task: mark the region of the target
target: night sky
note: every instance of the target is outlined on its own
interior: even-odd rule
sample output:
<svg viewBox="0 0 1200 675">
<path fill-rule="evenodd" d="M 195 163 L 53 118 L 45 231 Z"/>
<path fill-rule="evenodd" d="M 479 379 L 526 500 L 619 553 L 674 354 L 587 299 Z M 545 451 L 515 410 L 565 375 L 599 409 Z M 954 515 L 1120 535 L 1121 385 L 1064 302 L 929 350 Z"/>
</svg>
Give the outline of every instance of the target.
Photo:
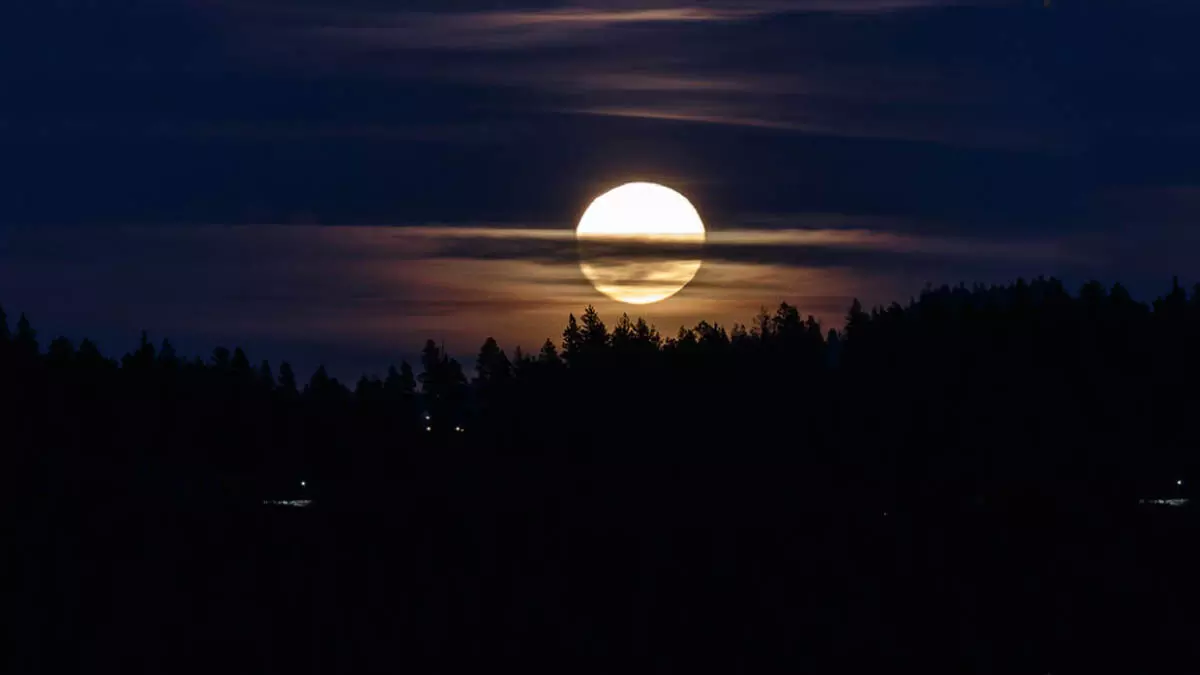
<svg viewBox="0 0 1200 675">
<path fill-rule="evenodd" d="M 593 302 L 605 318 L 641 314 L 668 333 L 704 318 L 730 324 L 785 299 L 837 328 L 853 295 L 869 304 L 906 300 L 925 285 L 1055 275 L 1075 286 L 1089 279 L 1124 283 L 1143 300 L 1168 289 L 1173 274 L 1190 284 L 1200 255 L 1200 45 L 1200 4 L 1191 0 L 997 0 L 742 0 L 737 2 L 484 0 L 33 0 L 0 8 L 0 301 L 11 316 L 27 311 L 43 338 L 91 336 L 111 356 L 132 349 L 142 328 L 189 354 L 206 354 L 217 344 L 246 346 L 252 359 L 291 360 L 302 375 L 323 361 L 342 379 L 381 371 L 434 337 L 469 362 L 486 335 L 531 350 L 560 332 L 567 314 Z M 658 305 L 626 307 L 597 294 L 580 272 L 571 232 L 590 198 L 634 179 L 666 183 L 692 199 L 712 234 L 699 275 L 682 293 Z"/>
</svg>

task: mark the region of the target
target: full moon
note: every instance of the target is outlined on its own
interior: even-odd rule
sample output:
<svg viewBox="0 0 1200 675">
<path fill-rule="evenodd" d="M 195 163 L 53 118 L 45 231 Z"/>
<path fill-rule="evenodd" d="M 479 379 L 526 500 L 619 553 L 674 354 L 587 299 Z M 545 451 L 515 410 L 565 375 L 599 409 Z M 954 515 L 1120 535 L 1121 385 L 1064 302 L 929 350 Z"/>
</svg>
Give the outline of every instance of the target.
<svg viewBox="0 0 1200 675">
<path fill-rule="evenodd" d="M 672 189 L 654 183 L 636 182 L 623 185 L 598 196 L 585 211 L 576 230 L 576 238 L 580 245 L 582 272 L 599 292 L 620 302 L 642 305 L 662 301 L 682 290 L 695 276 L 703 262 L 696 256 L 706 237 L 703 223 L 695 208 L 686 197 Z M 685 253 L 675 256 L 662 249 L 679 246 Z"/>
</svg>

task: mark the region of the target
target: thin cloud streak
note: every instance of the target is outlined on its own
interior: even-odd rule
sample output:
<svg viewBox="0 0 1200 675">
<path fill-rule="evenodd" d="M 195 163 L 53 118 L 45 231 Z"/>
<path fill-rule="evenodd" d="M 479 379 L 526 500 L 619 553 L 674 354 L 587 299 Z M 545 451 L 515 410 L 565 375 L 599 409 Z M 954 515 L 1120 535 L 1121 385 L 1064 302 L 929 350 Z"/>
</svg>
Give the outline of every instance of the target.
<svg viewBox="0 0 1200 675">
<path fill-rule="evenodd" d="M 992 260 L 1086 262 L 1090 258 L 1057 239 L 1005 241 L 903 234 L 865 229 L 781 229 L 710 230 L 703 246 L 704 258 L 718 260 L 744 260 L 746 250 L 773 261 L 786 260 L 791 250 L 834 250 Z M 574 230 L 555 229 L 426 226 L 397 228 L 395 237 L 424 242 L 419 248 L 427 255 L 439 250 L 467 257 L 478 255 L 485 258 L 501 257 L 545 259 L 578 257 Z M 659 239 L 607 243 L 587 242 L 604 257 L 651 257 L 696 251 L 697 244 Z M 486 244 L 497 242 L 509 245 L 497 248 Z M 453 245 L 439 247 L 439 240 Z"/>
<path fill-rule="evenodd" d="M 758 1 L 747 0 L 743 2 L 680 3 L 663 2 L 651 7 L 611 3 L 587 3 L 565 6 L 503 10 L 484 9 L 463 11 L 391 11 L 368 8 L 288 9 L 267 10 L 272 14 L 290 18 L 311 34 L 346 41 L 351 47 L 480 51 L 520 49 L 570 43 L 583 39 L 606 37 L 605 32 L 619 27 L 658 24 L 733 23 L 775 15 L 815 13 L 834 14 L 878 14 L 959 6 L 1000 5 L 996 0 L 818 0 Z M 228 10 L 239 11 L 237 6 L 228 4 Z"/>
<path fill-rule="evenodd" d="M 563 113 L 687 122 L 691 122 L 790 131 L 819 132 L 832 132 L 832 129 L 814 124 L 803 124 L 770 119 L 702 111 L 644 107 L 640 108 L 616 107 L 562 109 L 558 111 Z"/>
<path fill-rule="evenodd" d="M 677 8 L 630 10 L 610 10 L 581 8 L 531 11 L 489 11 L 454 13 L 422 12 L 345 12 L 331 15 L 330 22 L 308 28 L 316 36 L 344 40 L 351 46 L 377 48 L 466 50 L 477 51 L 516 49 L 568 43 L 587 36 L 600 36 L 601 32 L 622 25 L 677 23 L 726 22 L 758 17 L 771 12 L 752 8 L 732 9 Z"/>
<path fill-rule="evenodd" d="M 695 123 L 801 133 L 822 136 L 862 139 L 886 139 L 935 143 L 955 146 L 1002 149 L 1047 148 L 1066 145 L 1069 139 L 1048 140 L 1042 135 L 1021 133 L 999 128 L 974 129 L 956 132 L 943 128 L 920 128 L 914 125 L 890 124 L 863 115 L 863 121 L 856 123 L 851 116 L 835 120 L 832 116 L 835 111 L 828 103 L 816 104 L 799 115 L 809 115 L 811 119 L 798 119 L 788 116 L 797 114 L 745 101 L 730 104 L 694 106 L 664 99 L 654 104 L 639 107 L 609 106 L 562 108 L 557 113 Z M 813 119 L 824 110 L 827 121 Z"/>
<path fill-rule="evenodd" d="M 258 26 L 253 48 L 261 54 L 275 53 L 282 62 L 309 72 L 357 67 L 403 81 L 447 83 L 473 88 L 506 88 L 518 92 L 497 98 L 507 110 L 708 124 L 842 138 L 904 140 L 989 149 L 1043 149 L 1071 145 L 1069 129 L 1017 130 L 1005 105 L 1043 106 L 1042 99 L 1020 92 L 993 91 L 975 77 L 917 62 L 868 65 L 817 35 L 798 45 L 771 27 L 780 22 L 811 24 L 804 15 L 847 15 L 866 26 L 881 23 L 873 17 L 961 6 L 994 6 L 1012 3 L 968 0 L 809 0 L 748 2 L 626 4 L 599 2 L 541 8 L 416 11 L 325 5 L 228 7 L 232 17 L 251 17 L 247 24 Z M 763 64 L 778 64 L 784 70 L 764 73 Z"/>
</svg>

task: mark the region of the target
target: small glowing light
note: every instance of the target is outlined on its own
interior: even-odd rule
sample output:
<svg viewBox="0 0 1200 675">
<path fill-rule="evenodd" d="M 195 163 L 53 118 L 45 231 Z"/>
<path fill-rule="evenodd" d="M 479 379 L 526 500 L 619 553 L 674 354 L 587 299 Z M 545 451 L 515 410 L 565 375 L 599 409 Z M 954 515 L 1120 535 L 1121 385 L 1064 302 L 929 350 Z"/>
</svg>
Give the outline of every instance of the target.
<svg viewBox="0 0 1200 675">
<path fill-rule="evenodd" d="M 455 429 L 456 432 L 462 432 L 463 430 L 464 429 L 460 426 L 456 426 Z"/>
<path fill-rule="evenodd" d="M 1180 486 L 1182 485 L 1183 481 L 1181 480 L 1177 480 L 1177 485 Z"/>
<path fill-rule="evenodd" d="M 309 506 L 312 504 L 312 500 L 264 500 L 263 504 L 268 505 L 287 506 L 304 508 Z"/>
<path fill-rule="evenodd" d="M 424 416 L 424 419 L 428 421 L 429 420 L 431 419 L 429 415 L 428 414 Z"/>
<path fill-rule="evenodd" d="M 306 481 L 300 481 L 300 486 L 302 487 L 306 487 L 307 484 Z"/>
<path fill-rule="evenodd" d="M 427 432 L 431 432 L 432 431 L 432 427 L 431 426 L 427 426 L 426 429 Z"/>
<path fill-rule="evenodd" d="M 1174 499 L 1145 499 L 1139 500 L 1139 503 L 1146 504 L 1163 505 L 1175 507 L 1183 506 L 1189 503 L 1190 500 L 1183 498 L 1176 498 Z"/>
<path fill-rule="evenodd" d="M 883 516 L 886 517 L 888 516 L 888 512 L 884 511 L 886 512 L 883 512 Z"/>
</svg>

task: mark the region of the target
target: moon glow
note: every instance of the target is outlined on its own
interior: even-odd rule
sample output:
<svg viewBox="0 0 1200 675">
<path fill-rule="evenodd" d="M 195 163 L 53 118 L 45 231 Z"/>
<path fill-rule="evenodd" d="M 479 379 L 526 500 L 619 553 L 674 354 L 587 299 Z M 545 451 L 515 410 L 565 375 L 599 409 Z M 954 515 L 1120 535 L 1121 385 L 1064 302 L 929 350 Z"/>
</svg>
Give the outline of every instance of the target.
<svg viewBox="0 0 1200 675">
<path fill-rule="evenodd" d="M 620 186 L 597 197 L 585 211 L 575 232 L 580 247 L 580 269 L 598 291 L 620 302 L 642 305 L 662 301 L 682 290 L 695 276 L 702 264 L 698 253 L 706 238 L 704 225 L 697 211 L 686 197 L 672 189 L 654 183 L 636 182 Z"/>
</svg>

